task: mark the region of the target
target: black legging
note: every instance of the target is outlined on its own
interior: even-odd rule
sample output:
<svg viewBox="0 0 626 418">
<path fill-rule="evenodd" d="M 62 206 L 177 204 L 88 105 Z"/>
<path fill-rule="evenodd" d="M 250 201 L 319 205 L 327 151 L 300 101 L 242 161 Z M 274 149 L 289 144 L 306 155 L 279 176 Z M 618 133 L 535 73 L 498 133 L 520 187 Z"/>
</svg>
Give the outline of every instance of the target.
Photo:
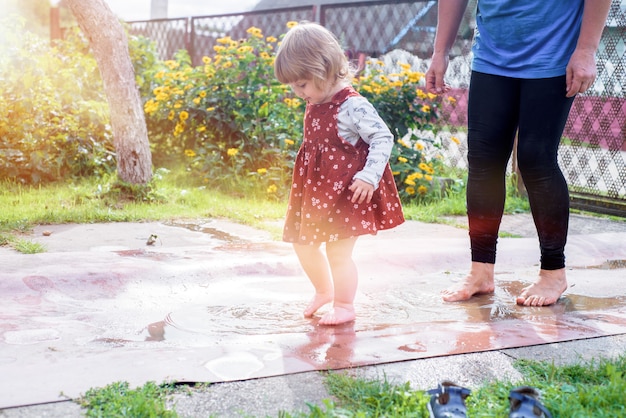
<svg viewBox="0 0 626 418">
<path fill-rule="evenodd" d="M 495 264 L 497 236 L 504 208 L 506 190 L 505 181 L 506 169 L 513 147 L 515 135 L 519 129 L 517 152 L 518 166 L 528 193 L 531 210 L 538 234 L 541 253 L 541 269 L 554 270 L 565 267 L 564 251 L 567 238 L 569 215 L 569 196 L 567 184 L 557 162 L 557 150 L 573 99 L 565 97 L 565 76 L 541 79 L 518 79 L 473 72 L 470 80 L 468 116 L 468 151 L 469 173 L 467 191 L 467 206 L 470 234 L 472 261 Z"/>
</svg>

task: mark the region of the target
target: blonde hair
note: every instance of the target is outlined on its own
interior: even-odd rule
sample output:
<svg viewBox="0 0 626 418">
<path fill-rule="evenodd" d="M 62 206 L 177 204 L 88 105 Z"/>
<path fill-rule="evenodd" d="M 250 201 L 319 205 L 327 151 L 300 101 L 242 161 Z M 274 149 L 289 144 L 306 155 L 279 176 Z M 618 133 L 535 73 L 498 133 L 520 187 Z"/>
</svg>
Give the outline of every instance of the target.
<svg viewBox="0 0 626 418">
<path fill-rule="evenodd" d="M 348 60 L 336 37 L 324 27 L 316 23 L 306 22 L 301 22 L 287 32 L 278 50 L 274 64 L 275 77 L 283 84 L 293 83 L 299 80 L 312 80 L 317 88 L 322 88 L 334 84 L 341 79 L 351 80 L 353 74 Z"/>
</svg>

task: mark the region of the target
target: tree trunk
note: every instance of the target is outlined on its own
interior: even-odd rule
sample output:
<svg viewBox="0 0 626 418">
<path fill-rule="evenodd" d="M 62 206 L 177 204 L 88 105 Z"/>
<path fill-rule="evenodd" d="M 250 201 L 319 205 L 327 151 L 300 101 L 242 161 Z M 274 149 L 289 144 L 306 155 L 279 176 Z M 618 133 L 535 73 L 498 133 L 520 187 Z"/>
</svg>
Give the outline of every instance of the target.
<svg viewBox="0 0 626 418">
<path fill-rule="evenodd" d="M 122 181 L 134 184 L 146 184 L 152 179 L 152 161 L 142 103 L 136 84 L 134 70 L 129 54 L 127 37 L 121 23 L 103 0 L 65 0 L 65 4 L 70 8 L 80 27 L 87 37 L 99 67 L 109 105 L 114 144 L 117 156 L 118 175 Z"/>
</svg>

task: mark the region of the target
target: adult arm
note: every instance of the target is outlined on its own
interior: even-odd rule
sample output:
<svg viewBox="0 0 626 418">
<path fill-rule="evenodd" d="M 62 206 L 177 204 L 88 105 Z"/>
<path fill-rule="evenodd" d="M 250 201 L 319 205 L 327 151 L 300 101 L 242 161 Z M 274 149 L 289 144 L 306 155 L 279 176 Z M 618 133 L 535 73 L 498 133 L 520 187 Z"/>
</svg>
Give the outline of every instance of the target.
<svg viewBox="0 0 626 418">
<path fill-rule="evenodd" d="M 611 2 L 611 0 L 585 0 L 583 14 L 582 23 L 576 47 L 569 61 L 566 71 L 566 97 L 572 97 L 578 93 L 583 93 L 592 85 L 596 77 L 597 73 L 595 56 L 606 21 Z"/>
<path fill-rule="evenodd" d="M 434 50 L 430 65 L 426 75 L 426 88 L 430 93 L 439 94 L 449 90 L 449 86 L 444 83 L 444 77 L 449 61 L 449 53 L 455 41 L 463 15 L 467 6 L 468 0 L 440 0 L 438 3 L 438 21 L 434 45 Z"/>
</svg>

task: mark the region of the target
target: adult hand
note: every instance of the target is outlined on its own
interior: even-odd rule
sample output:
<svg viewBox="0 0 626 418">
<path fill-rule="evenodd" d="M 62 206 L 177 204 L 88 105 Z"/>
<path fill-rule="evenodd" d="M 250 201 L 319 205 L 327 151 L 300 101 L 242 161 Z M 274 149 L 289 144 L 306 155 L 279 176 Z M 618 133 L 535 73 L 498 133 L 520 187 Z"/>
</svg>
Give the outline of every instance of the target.
<svg viewBox="0 0 626 418">
<path fill-rule="evenodd" d="M 566 71 L 566 97 L 572 97 L 579 93 L 582 93 L 589 89 L 594 82 L 597 74 L 595 56 L 595 52 L 580 49 L 576 49 L 570 59 Z"/>
<path fill-rule="evenodd" d="M 364 202 L 369 203 L 371 200 L 375 189 L 374 186 L 364 181 L 356 178 L 348 188 L 353 194 L 351 201 L 353 203 L 358 203 L 360 204 Z"/>
<path fill-rule="evenodd" d="M 446 85 L 444 81 L 444 76 L 448 66 L 449 59 L 447 54 L 435 52 L 432 57 L 430 66 L 425 75 L 427 91 L 433 94 L 441 94 L 450 90 L 450 86 Z"/>
</svg>

